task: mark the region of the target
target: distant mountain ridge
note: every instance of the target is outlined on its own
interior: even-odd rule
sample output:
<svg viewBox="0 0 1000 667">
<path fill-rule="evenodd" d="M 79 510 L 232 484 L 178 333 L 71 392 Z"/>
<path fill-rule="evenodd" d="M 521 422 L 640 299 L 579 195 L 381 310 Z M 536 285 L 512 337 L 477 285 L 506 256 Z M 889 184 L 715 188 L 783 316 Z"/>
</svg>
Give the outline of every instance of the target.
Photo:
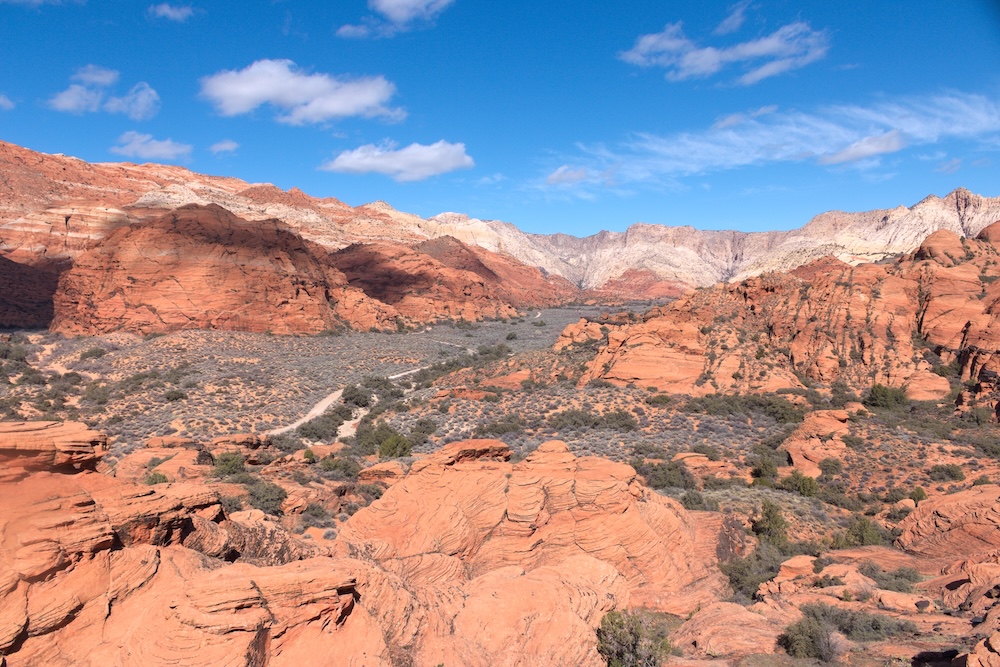
<svg viewBox="0 0 1000 667">
<path fill-rule="evenodd" d="M 188 205 L 218 205 L 248 221 L 279 219 L 307 240 L 336 251 L 357 243 L 385 242 L 410 246 L 447 236 L 541 269 L 545 274 L 561 276 L 593 298 L 614 300 L 652 298 L 682 290 L 779 270 L 789 270 L 828 254 L 850 263 L 876 260 L 914 250 L 928 235 L 941 228 L 969 238 L 1000 218 L 1000 198 L 987 198 L 959 188 L 942 198 L 931 195 L 913 206 L 854 213 L 836 211 L 819 214 L 798 230 L 766 232 L 704 231 L 688 226 L 670 226 L 636 223 L 623 232 L 604 231 L 582 239 L 564 234 L 541 235 L 524 232 L 509 222 L 476 219 L 459 213 L 443 213 L 426 219 L 399 211 L 381 200 L 354 208 L 334 198 L 316 199 L 295 188 L 286 192 L 270 184 L 250 184 L 235 178 L 202 175 L 178 166 L 122 163 L 89 163 L 69 156 L 43 154 L 0 141 L 0 252 L 13 260 L 32 264 L 70 262 L 82 248 L 103 238 L 116 229 L 147 217 L 152 212 L 171 210 Z"/>
</svg>

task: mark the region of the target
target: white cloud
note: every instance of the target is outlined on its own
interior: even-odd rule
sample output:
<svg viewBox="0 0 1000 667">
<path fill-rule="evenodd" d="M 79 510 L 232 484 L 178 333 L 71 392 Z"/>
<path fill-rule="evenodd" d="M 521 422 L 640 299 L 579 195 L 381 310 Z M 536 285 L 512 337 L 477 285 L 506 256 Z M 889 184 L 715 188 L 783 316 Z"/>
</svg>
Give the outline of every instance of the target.
<svg viewBox="0 0 1000 667">
<path fill-rule="evenodd" d="M 394 23 L 401 25 L 409 23 L 415 20 L 430 20 L 446 8 L 452 4 L 453 0 L 368 0 L 369 8 L 381 14 Z"/>
<path fill-rule="evenodd" d="M 730 13 L 717 27 L 712 34 L 721 35 L 731 34 L 738 31 L 742 26 L 746 18 L 746 11 L 750 4 L 749 0 L 744 0 L 731 8 Z"/>
<path fill-rule="evenodd" d="M 736 113 L 725 116 L 716 121 L 712 126 L 713 129 L 723 129 L 736 126 L 750 119 L 776 112 L 778 108 L 777 105 L 769 105 L 744 113 Z"/>
<path fill-rule="evenodd" d="M 162 18 L 177 22 L 184 22 L 193 15 L 194 11 L 191 6 L 173 5 L 166 3 L 162 3 L 155 5 L 151 5 L 148 9 L 148 13 L 151 17 L 158 18 Z"/>
<path fill-rule="evenodd" d="M 170 139 L 162 140 L 157 140 L 148 134 L 142 134 L 132 130 L 121 135 L 118 140 L 118 144 L 108 149 L 113 153 L 129 157 L 150 160 L 177 160 L 189 157 L 193 146 L 176 142 Z"/>
<path fill-rule="evenodd" d="M 363 38 L 372 36 L 391 37 L 398 33 L 409 30 L 414 23 L 430 23 L 439 14 L 454 2 L 454 0 L 368 0 L 368 8 L 381 16 L 364 16 L 361 24 L 345 24 L 336 30 L 336 36 L 344 38 Z"/>
<path fill-rule="evenodd" d="M 395 85 L 381 76 L 351 79 L 322 73 L 306 74 L 290 60 L 259 60 L 241 70 L 227 70 L 201 79 L 201 95 L 210 101 L 222 115 L 231 116 L 247 113 L 265 104 L 270 104 L 284 111 L 276 118 L 281 122 L 297 125 L 324 122 L 332 119 L 352 116 L 381 117 L 391 120 L 399 120 L 406 116 L 403 110 L 386 106 L 396 91 Z"/>
<path fill-rule="evenodd" d="M 15 108 L 15 104 L 10 98 L 3 94 L 0 94 L 0 110 L 5 111 L 11 110 Z"/>
<path fill-rule="evenodd" d="M 104 97 L 104 92 L 100 90 L 91 88 L 78 84 L 71 84 L 67 89 L 53 96 L 49 101 L 49 106 L 58 111 L 78 114 L 99 111 Z"/>
<path fill-rule="evenodd" d="M 662 32 L 640 36 L 632 49 L 618 55 L 623 61 L 643 67 L 658 66 L 667 69 L 666 79 L 673 81 L 707 77 L 718 73 L 730 65 L 743 65 L 745 70 L 735 81 L 743 85 L 752 85 L 764 79 L 803 67 L 824 57 L 829 49 L 829 39 L 826 31 L 815 31 L 805 22 L 796 22 L 782 27 L 768 36 L 726 47 L 699 47 L 683 33 L 682 24 L 678 22 L 666 26 Z"/>
<path fill-rule="evenodd" d="M 58 111 L 80 114 L 103 110 L 110 113 L 123 113 L 133 120 L 143 120 L 151 118 L 158 113 L 160 102 L 159 94 L 145 82 L 140 82 L 135 85 L 123 96 L 108 96 L 108 88 L 118 82 L 120 75 L 118 71 L 91 64 L 80 68 L 72 75 L 71 80 L 79 83 L 72 83 L 67 89 L 56 94 L 47 102 L 49 106 Z"/>
<path fill-rule="evenodd" d="M 898 152 L 904 148 L 905 144 L 898 130 L 893 130 L 881 134 L 864 137 L 854 142 L 845 148 L 832 154 L 822 156 L 818 159 L 819 164 L 827 165 L 858 161 L 884 154 Z"/>
<path fill-rule="evenodd" d="M 118 81 L 120 74 L 118 71 L 96 65 L 90 64 L 80 68 L 72 75 L 71 80 L 77 81 L 85 85 L 104 87 L 110 86 L 114 84 Z"/>
<path fill-rule="evenodd" d="M 225 153 L 230 153 L 235 151 L 240 147 L 239 143 L 229 139 L 224 139 L 212 145 L 209 150 L 214 154 Z"/>
<path fill-rule="evenodd" d="M 848 164 L 860 168 L 878 166 L 880 156 L 910 147 L 925 147 L 914 159 L 924 159 L 940 142 L 948 140 L 971 140 L 986 144 L 1000 138 L 1000 99 L 975 94 L 951 93 L 879 102 L 871 105 L 845 105 L 825 107 L 812 111 L 772 111 L 754 117 L 743 113 L 738 122 L 717 122 L 704 130 L 662 135 L 638 133 L 616 146 L 582 146 L 582 154 L 562 157 L 562 161 L 595 174 L 612 174 L 614 183 L 671 183 L 680 178 L 747 167 L 786 162 L 814 162 L 820 165 Z M 578 187 L 596 187 L 602 180 L 591 179 L 579 182 Z"/>
<path fill-rule="evenodd" d="M 587 168 L 573 168 L 567 165 L 562 165 L 547 176 L 545 180 L 546 184 L 551 185 L 574 184 L 588 179 L 591 176 Z"/>
<path fill-rule="evenodd" d="M 143 120 L 151 118 L 157 114 L 160 104 L 160 99 L 156 91 L 143 81 L 135 85 L 124 97 L 110 97 L 103 108 L 110 113 L 123 113 L 133 120 Z"/>
<path fill-rule="evenodd" d="M 355 38 L 355 39 L 368 37 L 372 31 L 367 25 L 356 25 L 346 24 L 337 29 L 335 34 L 339 37 L 346 38 Z"/>
<path fill-rule="evenodd" d="M 940 164 L 936 170 L 936 171 L 944 173 L 953 173 L 959 170 L 962 164 L 962 159 L 958 158 L 954 158 Z"/>
<path fill-rule="evenodd" d="M 415 181 L 460 169 L 470 168 L 474 166 L 474 160 L 467 154 L 464 143 L 450 143 L 442 140 L 433 144 L 425 145 L 414 143 L 404 148 L 396 150 L 394 144 L 389 143 L 381 145 L 368 144 L 352 150 L 342 152 L 335 158 L 321 165 L 322 170 L 356 174 L 369 173 L 377 173 L 387 175 L 400 182 Z"/>
</svg>

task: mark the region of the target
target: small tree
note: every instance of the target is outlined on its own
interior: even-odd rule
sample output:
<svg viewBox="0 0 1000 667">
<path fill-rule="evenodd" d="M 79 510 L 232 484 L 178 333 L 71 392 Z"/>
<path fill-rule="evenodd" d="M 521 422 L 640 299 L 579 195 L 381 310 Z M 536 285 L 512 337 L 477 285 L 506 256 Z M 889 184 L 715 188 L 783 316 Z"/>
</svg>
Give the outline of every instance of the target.
<svg viewBox="0 0 1000 667">
<path fill-rule="evenodd" d="M 598 651 L 609 667 L 659 667 L 663 658 L 669 650 L 669 642 L 665 639 L 656 639 L 639 614 L 627 612 L 612 611 L 604 616 L 597 631 Z"/>
<path fill-rule="evenodd" d="M 245 467 L 244 458 L 241 454 L 233 452 L 224 452 L 217 457 L 214 469 L 215 476 L 220 477 L 224 477 L 245 472 Z"/>
</svg>

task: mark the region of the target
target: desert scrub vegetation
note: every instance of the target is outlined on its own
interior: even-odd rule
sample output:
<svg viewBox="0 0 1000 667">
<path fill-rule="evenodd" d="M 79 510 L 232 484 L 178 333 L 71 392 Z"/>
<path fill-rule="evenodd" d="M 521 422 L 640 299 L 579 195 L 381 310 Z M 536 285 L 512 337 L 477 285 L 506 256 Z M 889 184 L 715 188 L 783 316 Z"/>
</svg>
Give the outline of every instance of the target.
<svg viewBox="0 0 1000 667">
<path fill-rule="evenodd" d="M 357 404 L 344 398 L 344 403 L 333 406 L 327 410 L 321 415 L 299 426 L 296 430 L 298 436 L 317 442 L 334 440 L 337 436 L 340 428 L 344 422 L 352 418 L 354 412 L 347 403 Z"/>
<path fill-rule="evenodd" d="M 762 414 L 772 418 L 778 423 L 787 424 L 798 423 L 802 421 L 805 414 L 805 410 L 776 394 L 752 394 L 748 395 L 734 394 L 713 394 L 706 396 L 689 399 L 683 408 L 686 412 L 699 413 L 719 416 L 724 415 L 735 415 L 752 416 L 758 414 Z"/>
<path fill-rule="evenodd" d="M 665 625 L 657 622 L 648 614 L 626 611 L 611 611 L 604 616 L 597 630 L 598 652 L 609 667 L 658 667 L 671 650 Z"/>
<path fill-rule="evenodd" d="M 846 609 L 819 603 L 802 606 L 803 619 L 787 627 L 784 633 L 779 639 L 779 643 L 792 657 L 818 659 L 824 662 L 832 662 L 837 659 L 839 651 L 833 633 L 838 631 L 852 641 L 866 642 L 879 640 L 903 634 L 916 634 L 917 628 L 912 622 L 895 619 L 884 615 Z"/>
<path fill-rule="evenodd" d="M 720 563 L 720 569 L 729 579 L 733 592 L 733 600 L 742 604 L 747 604 L 755 598 L 760 585 L 776 576 L 782 563 L 791 556 L 803 554 L 818 554 L 819 548 L 815 543 L 790 541 L 788 537 L 788 523 L 777 504 L 766 499 L 762 502 L 759 512 L 751 519 L 751 532 L 758 538 L 758 547 L 746 557 L 737 557 L 726 563 Z"/>
<path fill-rule="evenodd" d="M 859 573 L 874 581 L 879 589 L 905 593 L 913 592 L 915 583 L 919 582 L 922 578 L 914 568 L 903 567 L 890 571 L 885 571 L 877 564 L 872 561 L 863 561 L 858 568 Z"/>
</svg>

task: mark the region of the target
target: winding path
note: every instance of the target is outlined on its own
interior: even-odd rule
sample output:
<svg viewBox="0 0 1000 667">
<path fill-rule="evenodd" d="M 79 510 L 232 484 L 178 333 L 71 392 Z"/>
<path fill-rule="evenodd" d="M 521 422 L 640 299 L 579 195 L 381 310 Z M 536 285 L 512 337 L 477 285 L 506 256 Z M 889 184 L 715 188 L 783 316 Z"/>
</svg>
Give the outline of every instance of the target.
<svg viewBox="0 0 1000 667">
<path fill-rule="evenodd" d="M 331 393 L 322 399 L 311 408 L 303 417 L 291 424 L 268 431 L 265 435 L 277 435 L 292 431 L 309 421 L 323 414 L 340 399 L 343 393 L 343 387 Z M 429 365 L 420 367 L 388 376 L 388 380 L 397 380 L 410 375 L 415 374 L 430 367 Z M 359 420 L 366 410 L 356 419 Z"/>
</svg>

